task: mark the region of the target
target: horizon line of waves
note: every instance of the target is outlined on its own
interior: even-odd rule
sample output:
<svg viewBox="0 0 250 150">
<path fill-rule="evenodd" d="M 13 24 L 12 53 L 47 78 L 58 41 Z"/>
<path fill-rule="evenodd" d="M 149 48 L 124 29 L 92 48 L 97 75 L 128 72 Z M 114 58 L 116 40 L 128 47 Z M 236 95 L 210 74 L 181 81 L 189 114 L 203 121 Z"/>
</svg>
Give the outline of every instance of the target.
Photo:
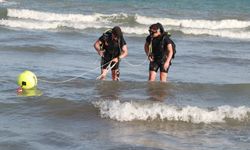
<svg viewBox="0 0 250 150">
<path fill-rule="evenodd" d="M 222 106 L 212 109 L 201 108 L 194 106 L 187 106 L 180 108 L 176 106 L 172 106 L 161 103 L 149 103 L 129 102 L 121 102 L 118 100 L 116 101 L 99 101 L 93 102 L 94 106 L 99 109 L 102 118 L 108 118 L 122 122 L 125 121 L 131 121 L 140 120 L 144 121 L 151 120 L 158 120 L 179 121 L 193 123 L 197 124 L 202 123 L 210 124 L 213 123 L 225 123 L 227 119 L 231 119 L 236 120 L 241 122 L 244 121 L 248 121 L 250 113 L 250 108 L 245 106 L 235 107 L 230 106 L 226 105 Z"/>
<path fill-rule="evenodd" d="M 234 19 L 215 20 L 210 20 L 192 19 L 181 19 L 163 18 L 156 18 L 144 16 L 136 15 L 136 21 L 141 24 L 149 25 L 159 22 L 163 25 L 168 26 L 174 26 L 186 28 L 190 28 L 207 29 L 215 30 L 218 29 L 234 29 L 245 28 L 250 27 L 250 21 L 245 21 Z"/>
</svg>

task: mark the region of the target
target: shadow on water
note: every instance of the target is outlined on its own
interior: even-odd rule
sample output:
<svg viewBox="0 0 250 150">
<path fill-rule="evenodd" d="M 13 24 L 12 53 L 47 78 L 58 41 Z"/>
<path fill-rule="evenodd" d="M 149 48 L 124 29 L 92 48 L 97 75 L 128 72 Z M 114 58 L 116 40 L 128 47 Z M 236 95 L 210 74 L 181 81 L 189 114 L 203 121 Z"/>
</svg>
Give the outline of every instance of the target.
<svg viewBox="0 0 250 150">
<path fill-rule="evenodd" d="M 153 101 L 158 101 L 162 102 L 165 101 L 173 96 L 174 95 L 170 93 L 173 89 L 173 85 L 172 87 L 170 83 L 152 82 L 129 82 L 125 81 L 121 82 L 107 81 L 100 81 L 95 84 L 95 90 L 97 91 L 97 95 L 103 100 L 119 100 L 124 101 L 137 100 L 142 101 L 140 100 Z"/>
<path fill-rule="evenodd" d="M 149 100 L 156 101 L 162 101 L 166 100 L 167 96 L 168 98 L 169 92 L 169 85 L 166 83 L 150 82 L 149 81 L 146 92 L 149 97 Z"/>
<path fill-rule="evenodd" d="M 108 100 L 115 100 L 119 99 L 120 95 L 119 96 L 122 86 L 120 83 L 112 81 L 101 81 L 100 83 L 99 81 L 95 87 L 101 99 Z"/>
<path fill-rule="evenodd" d="M 129 100 L 141 100 L 160 101 L 164 101 L 171 95 L 170 92 L 171 88 L 170 84 L 166 83 L 154 82 L 122 82 L 106 81 L 96 82 L 95 88 L 99 97 L 104 100 L 122 100 L 120 101 Z"/>
</svg>

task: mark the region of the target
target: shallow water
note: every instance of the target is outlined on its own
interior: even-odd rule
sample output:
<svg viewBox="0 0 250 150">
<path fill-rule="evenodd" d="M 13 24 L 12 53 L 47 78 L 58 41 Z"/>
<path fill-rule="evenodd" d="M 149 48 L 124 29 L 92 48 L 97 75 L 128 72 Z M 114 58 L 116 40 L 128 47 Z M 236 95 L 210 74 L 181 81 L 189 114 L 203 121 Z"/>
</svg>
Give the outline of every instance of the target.
<svg viewBox="0 0 250 150">
<path fill-rule="evenodd" d="M 62 150 L 75 149 L 105 149 L 109 150 L 142 149 L 154 150 L 167 149 L 249 149 L 250 135 L 249 121 L 250 115 L 250 97 L 249 70 L 250 64 L 249 39 L 250 19 L 249 2 L 245 0 L 235 1 L 177 1 L 173 2 L 167 1 L 127 1 L 122 2 L 114 0 L 110 1 L 98 0 L 94 2 L 86 0 L 66 1 L 17 1 L 0 0 L 0 61 L 1 65 L 0 84 L 0 149 L 9 150 L 46 149 L 50 150 L 58 149 Z M 151 83 L 147 82 L 148 74 L 148 63 L 143 48 L 149 25 L 156 22 L 161 22 L 165 28 L 172 33 L 172 37 L 177 46 L 177 54 L 170 69 L 168 83 L 164 84 L 159 82 Z M 95 80 L 100 73 L 100 60 L 93 47 L 93 43 L 105 30 L 114 26 L 119 24 L 124 32 L 125 39 L 128 44 L 129 56 L 121 61 L 121 82 L 112 82 L 109 74 L 108 81 L 101 81 Z M 38 78 L 38 86 L 36 90 L 25 91 L 22 95 L 16 95 L 16 77 L 25 70 L 32 70 Z"/>
</svg>

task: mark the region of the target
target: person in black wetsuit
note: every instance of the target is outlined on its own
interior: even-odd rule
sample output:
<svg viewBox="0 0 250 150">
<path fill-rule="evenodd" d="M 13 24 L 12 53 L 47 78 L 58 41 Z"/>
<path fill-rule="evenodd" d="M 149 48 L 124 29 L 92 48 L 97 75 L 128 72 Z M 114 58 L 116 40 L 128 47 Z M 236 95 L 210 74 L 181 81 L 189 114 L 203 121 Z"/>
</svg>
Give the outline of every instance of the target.
<svg viewBox="0 0 250 150">
<path fill-rule="evenodd" d="M 167 81 L 168 72 L 171 64 L 171 60 L 174 54 L 173 47 L 173 43 L 169 36 L 165 36 L 165 34 L 164 29 L 160 23 L 155 23 L 157 24 L 153 24 L 149 27 L 149 31 L 150 35 L 148 37 L 147 35 L 146 41 L 144 47 L 145 52 L 147 55 L 150 62 L 149 67 L 149 81 L 155 81 L 156 75 L 159 68 L 160 70 L 160 81 L 165 82 Z"/>
<path fill-rule="evenodd" d="M 111 70 L 112 70 L 112 80 L 119 80 L 119 63 L 122 58 L 126 57 L 128 53 L 128 49 L 126 43 L 126 42 L 124 39 L 123 34 L 120 27 L 116 26 L 115 27 L 107 31 L 95 42 L 94 47 L 95 49 L 102 58 L 101 63 L 101 80 L 105 80 L 108 69 L 109 68 L 106 67 L 115 65 L 114 66 Z"/>
</svg>

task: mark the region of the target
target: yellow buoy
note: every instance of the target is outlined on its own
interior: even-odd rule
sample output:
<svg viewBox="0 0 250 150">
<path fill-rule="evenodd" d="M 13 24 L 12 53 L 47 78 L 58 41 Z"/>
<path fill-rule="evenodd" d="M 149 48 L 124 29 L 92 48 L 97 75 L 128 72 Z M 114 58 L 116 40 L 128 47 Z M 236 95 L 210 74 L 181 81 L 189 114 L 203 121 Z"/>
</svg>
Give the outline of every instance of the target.
<svg viewBox="0 0 250 150">
<path fill-rule="evenodd" d="M 32 72 L 27 70 L 25 71 L 18 76 L 17 80 L 17 84 L 23 89 L 28 90 L 33 88 L 37 86 L 37 78 L 35 74 Z"/>
</svg>

